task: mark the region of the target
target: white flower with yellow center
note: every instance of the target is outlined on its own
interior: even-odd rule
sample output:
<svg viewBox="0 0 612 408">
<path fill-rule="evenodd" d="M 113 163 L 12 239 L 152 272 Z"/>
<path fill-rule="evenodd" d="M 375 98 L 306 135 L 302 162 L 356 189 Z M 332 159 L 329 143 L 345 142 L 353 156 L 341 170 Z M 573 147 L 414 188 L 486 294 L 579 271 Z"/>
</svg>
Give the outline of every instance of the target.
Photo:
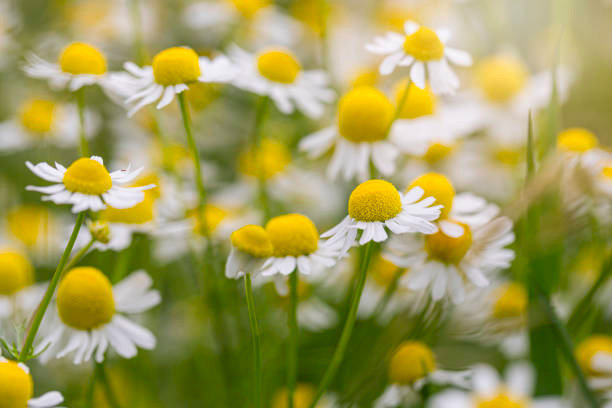
<svg viewBox="0 0 612 408">
<path fill-rule="evenodd" d="M 34 383 L 28 367 L 24 364 L 10 361 L 0 356 L 0 407 L 5 408 L 61 408 L 57 405 L 62 403 L 64 399 L 61 393 L 56 391 L 48 392 L 37 398 L 33 398 L 34 390 Z"/>
<path fill-rule="evenodd" d="M 562 130 L 557 136 L 557 149 L 564 157 L 570 169 L 574 166 L 580 164 L 586 167 L 593 165 L 601 158 L 602 154 L 599 145 L 598 137 L 592 132 L 587 129 L 579 127 L 573 127 Z"/>
<path fill-rule="evenodd" d="M 434 395 L 427 408 L 567 408 L 571 406 L 558 397 L 545 397 L 531 398 L 534 384 L 534 374 L 531 366 L 521 363 L 516 363 L 507 367 L 504 384 L 497 372 L 493 367 L 486 365 L 480 365 L 473 368 L 472 387 L 471 391 L 455 390 L 446 390 Z"/>
<path fill-rule="evenodd" d="M 612 385 L 612 337 L 602 334 L 594 334 L 581 342 L 576 348 L 575 352 L 577 360 L 588 379 L 590 385 L 594 390 L 603 391 L 609 390 Z M 608 396 L 612 399 L 612 393 Z"/>
<path fill-rule="evenodd" d="M 460 85 L 459 80 L 451 68 L 448 62 L 461 66 L 469 66 L 472 62 L 470 55 L 463 51 L 449 47 L 446 44 L 450 38 L 450 31 L 444 29 L 435 31 L 412 21 L 407 21 L 404 26 L 405 34 L 390 32 L 383 36 L 375 38 L 373 42 L 366 45 L 367 50 L 375 54 L 386 55 L 379 68 L 381 74 L 388 75 L 392 73 L 397 66 L 410 68 L 410 78 L 419 88 L 424 89 L 426 85 L 428 79 L 435 94 L 453 94 Z"/>
<path fill-rule="evenodd" d="M 27 75 L 36 78 L 48 80 L 51 86 L 57 89 L 63 89 L 67 87 L 71 91 L 75 91 L 86 85 L 98 84 L 104 87 L 109 83 L 109 77 L 107 71 L 107 64 L 106 59 L 102 52 L 92 45 L 80 42 L 74 42 L 63 49 L 59 57 L 59 61 L 55 63 L 48 62 L 33 54 L 27 57 L 27 65 L 23 68 Z"/>
<path fill-rule="evenodd" d="M 297 269 L 300 274 L 308 275 L 323 267 L 330 267 L 334 266 L 338 257 L 338 247 L 319 240 L 319 234 L 315 225 L 308 217 L 300 214 L 288 214 L 272 218 L 266 225 L 265 229 L 273 246 L 273 255 L 266 260 L 261 273 L 264 277 L 279 274 L 287 276 Z"/>
<path fill-rule="evenodd" d="M 136 271 L 114 286 L 100 270 L 92 267 L 77 267 L 67 272 L 60 283 L 56 296 L 56 308 L 48 323 L 47 334 L 36 349 L 37 353 L 41 352 L 41 361 L 45 362 L 53 358 L 61 358 L 74 353 L 73 363 L 78 364 L 88 361 L 95 355 L 95 361 L 100 362 L 104 361 L 106 351 L 110 345 L 121 357 L 130 358 L 136 356 L 138 347 L 149 350 L 155 347 L 156 339 L 150 331 L 130 320 L 126 315 L 139 314 L 148 310 L 160 303 L 161 299 L 159 292 L 151 289 L 152 279 L 143 271 Z"/>
<path fill-rule="evenodd" d="M 51 201 L 57 204 L 71 204 L 73 214 L 88 210 L 97 211 L 105 209 L 107 205 L 120 209 L 130 208 L 144 200 L 144 191 L 154 188 L 155 184 L 137 187 L 122 187 L 121 185 L 132 182 L 141 172 L 142 168 L 132 171 L 128 168 L 109 173 L 104 165 L 101 157 L 91 155 L 91 158 L 81 158 L 72 163 L 67 169 L 59 163 L 55 163 L 55 169 L 46 163 L 39 163 L 34 165 L 28 161 L 26 165 L 33 173 L 47 181 L 57 183 L 52 185 L 43 187 L 33 186 L 27 186 L 26 190 L 39 192 L 45 194 L 42 201 Z"/>
<path fill-rule="evenodd" d="M 127 116 L 131 116 L 145 106 L 157 102 L 156 109 L 162 109 L 173 101 L 175 96 L 187 90 L 189 85 L 197 82 L 206 83 L 223 83 L 231 81 L 236 73 L 234 66 L 227 57 L 221 55 L 211 59 L 207 57 L 200 57 L 193 49 L 186 47 L 172 47 L 164 50 L 155 55 L 151 66 L 140 67 L 131 62 L 124 63 L 124 67 L 127 72 L 113 74 L 112 81 L 119 88 L 123 88 L 122 95 L 126 98 L 125 102 L 130 108 Z"/>
<path fill-rule="evenodd" d="M 393 119 L 394 111 L 393 105 L 383 93 L 375 88 L 367 86 L 363 86 L 351 90 L 340 99 L 338 106 L 337 124 L 321 130 L 310 135 L 301 140 L 299 148 L 304 151 L 312 158 L 320 157 L 333 147 L 334 152 L 327 168 L 328 177 L 335 179 L 340 173 L 346 181 L 356 178 L 361 181 L 369 179 L 371 162 L 380 173 L 386 176 L 391 176 L 396 170 L 396 161 L 401 151 L 389 140 L 389 127 Z"/>
<path fill-rule="evenodd" d="M 425 344 L 419 341 L 406 341 L 400 345 L 391 357 L 388 370 L 388 379 L 391 385 L 386 388 L 384 392 L 374 403 L 374 408 L 393 408 L 408 403 L 408 399 L 414 396 L 414 392 L 419 390 L 425 385 L 429 383 L 444 385 L 454 385 L 460 387 L 465 387 L 469 385 L 470 371 L 449 371 L 443 370 L 438 367 L 434 352 Z"/>
<path fill-rule="evenodd" d="M 234 45 L 230 52 L 230 57 L 240 70 L 233 83 L 237 87 L 256 94 L 269 97 L 283 114 L 290 114 L 296 109 L 313 118 L 319 118 L 324 112 L 324 104 L 332 102 L 335 97 L 335 92 L 329 88 L 327 74 L 322 70 L 303 70 L 301 65 L 296 56 L 288 50 L 283 48 L 267 48 L 255 55 L 249 53 Z"/>
<path fill-rule="evenodd" d="M 18 322 L 21 318 L 27 319 L 34 310 L 40 300 L 40 287 L 33 286 L 34 278 L 34 270 L 28 258 L 21 252 L 8 247 L 6 248 L 0 248 L 0 320 L 13 317 Z"/>
<path fill-rule="evenodd" d="M 256 225 L 247 225 L 233 232 L 230 237 L 231 243 L 231 249 L 226 264 L 225 274 L 227 278 L 238 279 L 242 277 L 246 274 L 254 274 L 258 273 L 268 257 L 272 256 L 274 252 L 274 248 L 266 230 L 260 226 Z"/>
<path fill-rule="evenodd" d="M 395 234 L 399 234 L 419 232 L 425 234 L 434 234 L 438 229 L 432 222 L 440 216 L 441 206 L 432 206 L 435 198 L 425 196 L 423 188 L 417 187 L 402 195 L 391 183 L 383 180 L 369 180 L 356 187 L 350 195 L 348 203 L 348 215 L 336 226 L 322 235 L 323 238 L 328 238 L 328 245 L 340 245 L 342 255 L 358 242 L 361 246 L 371 241 L 380 242 L 386 241 L 388 237 L 386 228 Z M 357 241 L 358 231 L 362 231 L 361 235 Z"/>
</svg>

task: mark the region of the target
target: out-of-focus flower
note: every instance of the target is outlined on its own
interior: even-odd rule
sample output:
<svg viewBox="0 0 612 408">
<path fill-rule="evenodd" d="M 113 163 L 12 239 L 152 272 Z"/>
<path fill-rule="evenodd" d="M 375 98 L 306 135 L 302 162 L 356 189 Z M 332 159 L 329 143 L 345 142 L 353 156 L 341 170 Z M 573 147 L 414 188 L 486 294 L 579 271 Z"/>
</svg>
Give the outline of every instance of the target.
<svg viewBox="0 0 612 408">
<path fill-rule="evenodd" d="M 310 384 L 304 383 L 298 383 L 294 391 L 293 398 L 293 406 L 296 408 L 309 408 L 314 398 L 317 390 Z M 288 390 L 284 388 L 277 391 L 272 398 L 272 408 L 288 408 Z M 325 395 L 317 404 L 315 408 L 331 408 L 336 407 L 333 396 Z"/>
<path fill-rule="evenodd" d="M 62 394 L 56 391 L 48 392 L 37 398 L 33 398 L 34 383 L 30 374 L 29 368 L 25 364 L 9 361 L 0 355 L 0 400 L 5 407 L 49 408 L 58 407 L 64 400 Z"/>
<path fill-rule="evenodd" d="M 366 49 L 372 53 L 386 55 L 380 66 L 380 73 L 384 75 L 390 75 L 397 66 L 410 68 L 410 78 L 415 85 L 422 89 L 426 88 L 426 77 L 430 82 L 432 91 L 436 94 L 452 94 L 457 90 L 460 84 L 458 78 L 449 65 L 448 61 L 461 66 L 469 66 L 472 62 L 470 55 L 463 51 L 449 47 L 446 44 L 450 38 L 450 32 L 444 29 L 436 31 L 412 21 L 407 21 L 404 26 L 405 34 L 389 32 L 384 36 L 376 37 L 373 42 L 366 45 Z"/>
<path fill-rule="evenodd" d="M 267 258 L 273 255 L 274 248 L 266 230 L 260 226 L 254 225 L 247 225 L 233 232 L 231 236 L 231 250 L 226 263 L 225 273 L 227 278 L 238 279 L 248 273 L 255 275 L 260 271 Z"/>
<path fill-rule="evenodd" d="M 9 247 L 0 249 L 0 321 L 12 317 L 15 322 L 29 317 L 36 307 L 42 296 L 39 286 L 33 285 L 34 279 L 34 270 L 28 258 L 22 253 Z"/>
<path fill-rule="evenodd" d="M 45 362 L 53 358 L 61 358 L 74 353 L 73 363 L 78 364 L 90 360 L 95 352 L 95 361 L 102 362 L 105 358 L 105 353 L 110 346 L 123 358 L 133 358 L 137 353 L 137 347 L 150 350 L 155 347 L 156 339 L 150 331 L 128 319 L 125 314 L 139 314 L 148 310 L 160 303 L 161 299 L 159 292 L 151 289 L 152 281 L 145 271 L 134 272 L 113 287 L 107 277 L 98 269 L 91 267 L 78 267 L 69 271 L 60 283 L 56 298 L 56 308 L 51 318 L 45 321 L 46 335 L 36 349 L 37 354 L 41 352 L 41 361 Z"/>
</svg>

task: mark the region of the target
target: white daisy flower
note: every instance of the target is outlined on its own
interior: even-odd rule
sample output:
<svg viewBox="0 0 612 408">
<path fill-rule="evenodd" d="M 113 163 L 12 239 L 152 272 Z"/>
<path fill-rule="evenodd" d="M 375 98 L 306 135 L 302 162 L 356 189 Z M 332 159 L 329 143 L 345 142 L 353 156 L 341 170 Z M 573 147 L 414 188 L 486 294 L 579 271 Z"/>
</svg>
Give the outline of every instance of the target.
<svg viewBox="0 0 612 408">
<path fill-rule="evenodd" d="M 21 252 L 8 247 L 0 249 L 0 321 L 11 317 L 27 319 L 35 309 L 41 298 L 37 295 L 42 295 L 39 286 L 33 285 L 34 279 L 34 270 L 28 258 Z"/>
<path fill-rule="evenodd" d="M 282 113 L 290 114 L 296 109 L 313 118 L 319 118 L 324 112 L 324 104 L 332 102 L 335 97 L 335 92 L 329 87 L 327 74 L 322 70 L 303 70 L 299 61 L 290 51 L 283 48 L 268 48 L 255 55 L 247 52 L 237 46 L 233 46 L 229 55 L 240 71 L 233 82 L 235 86 L 253 93 L 271 98 Z"/>
<path fill-rule="evenodd" d="M 107 72 L 107 64 L 105 56 L 98 49 L 91 45 L 80 42 L 75 42 L 65 47 L 60 55 L 58 63 L 51 63 L 39 57 L 34 54 L 30 54 L 27 59 L 27 63 L 23 69 L 30 77 L 48 80 L 51 86 L 56 89 L 61 89 L 68 88 L 72 93 L 87 85 L 98 84 L 105 88 L 109 81 L 109 76 Z"/>
<path fill-rule="evenodd" d="M 7 407 L 47 408 L 62 408 L 57 405 L 62 403 L 64 399 L 61 393 L 57 391 L 48 392 L 37 398 L 33 398 L 34 383 L 28 367 L 24 364 L 10 361 L 0 356 L 0 401 Z"/>
<path fill-rule="evenodd" d="M 42 201 L 51 201 L 57 204 L 71 204 L 73 214 L 88 210 L 97 211 L 105 209 L 107 205 L 120 209 L 130 208 L 144 200 L 144 191 L 154 188 L 154 184 L 138 187 L 122 187 L 121 185 L 132 182 L 141 172 L 142 168 L 132 171 L 128 168 L 109 173 L 103 164 L 102 158 L 97 156 L 91 156 L 91 158 L 81 158 L 72 163 L 67 169 L 59 163 L 55 163 L 55 169 L 46 163 L 39 163 L 34 165 L 28 161 L 26 165 L 32 172 L 43 179 L 57 184 L 43 187 L 35 186 L 27 186 L 26 190 L 39 192 L 45 194 Z"/>
<path fill-rule="evenodd" d="M 404 26 L 405 34 L 390 32 L 383 36 L 375 38 L 373 42 L 366 45 L 366 49 L 374 54 L 386 55 L 379 68 L 381 74 L 388 75 L 392 73 L 397 66 L 410 67 L 410 78 L 419 88 L 424 89 L 428 78 L 434 94 L 453 94 L 459 86 L 459 79 L 450 67 L 448 62 L 461 66 L 469 66 L 472 62 L 470 55 L 463 51 L 449 47 L 446 44 L 450 38 L 450 31 L 443 29 L 435 31 L 412 21 L 407 21 Z"/>
<path fill-rule="evenodd" d="M 391 183 L 383 180 L 369 180 L 356 187 L 351 194 L 348 203 L 348 215 L 335 227 L 321 235 L 324 238 L 328 238 L 328 245 L 341 245 L 341 254 L 345 253 L 355 244 L 363 245 L 371 241 L 380 242 L 386 241 L 388 237 L 386 228 L 395 234 L 419 232 L 426 234 L 434 234 L 439 229 L 432 222 L 440 216 L 441 206 L 431 206 L 436 199 L 432 197 L 424 198 L 424 190 L 419 187 L 414 188 L 402 195 Z M 360 229 L 362 233 L 358 241 L 357 236 Z"/>
<path fill-rule="evenodd" d="M 500 378 L 497 372 L 493 367 L 486 365 L 479 365 L 472 370 L 473 374 L 472 379 L 473 387 L 471 391 L 455 390 L 445 390 L 435 395 L 428 404 L 428 408 L 478 408 L 504 406 L 509 406 L 519 408 L 569 408 L 569 404 L 566 404 L 560 397 L 549 397 L 531 398 L 534 382 L 534 374 L 531 366 L 521 363 L 515 363 L 506 369 L 505 384 Z"/>
<path fill-rule="evenodd" d="M 230 60 L 226 57 L 221 55 L 211 59 L 207 57 L 199 57 L 193 49 L 186 47 L 172 47 L 159 52 L 153 59 L 151 66 L 140 67 L 131 62 L 124 63 L 124 67 L 127 72 L 113 74 L 111 81 L 122 95 L 126 98 L 125 102 L 130 108 L 127 116 L 132 116 L 144 106 L 157 102 L 156 108 L 161 109 L 170 104 L 176 95 L 181 93 L 189 88 L 189 84 L 196 82 L 209 83 L 223 83 L 231 81 L 236 74 L 236 70 Z"/>
<path fill-rule="evenodd" d="M 575 352 L 577 360 L 588 379 L 590 387 L 598 391 L 608 391 L 612 385 L 612 337 L 602 334 L 594 334 L 581 342 L 576 348 Z"/>
<path fill-rule="evenodd" d="M 299 274 L 308 275 L 320 268 L 334 266 L 339 255 L 338 245 L 331 245 L 327 242 L 319 240 L 319 236 L 316 226 L 308 217 L 300 214 L 288 214 L 272 218 L 265 227 L 274 249 L 273 255 L 266 260 L 261 272 L 262 276 L 271 276 L 277 274 L 288 276 L 297 268 Z"/>
<path fill-rule="evenodd" d="M 148 310 L 160 303 L 161 299 L 159 292 L 151 289 L 153 281 L 145 271 L 134 272 L 113 287 L 107 277 L 98 269 L 91 267 L 78 267 L 69 271 L 60 282 L 56 297 L 56 309 L 45 329 L 46 335 L 36 349 L 36 353 L 43 352 L 40 356 L 42 363 L 54 358 L 60 358 L 73 354 L 74 365 L 89 361 L 95 354 L 95 361 L 104 362 L 105 354 L 110 345 L 121 357 L 130 358 L 136 356 L 138 347 L 151 351 L 156 345 L 155 336 L 147 329 L 135 323 L 124 315 L 139 314 Z"/>
<path fill-rule="evenodd" d="M 327 176 L 334 180 L 340 173 L 346 181 L 356 178 L 361 181 L 367 180 L 370 176 L 370 162 L 382 174 L 386 176 L 392 176 L 396 169 L 396 161 L 400 152 L 393 142 L 388 139 L 390 124 L 393 120 L 394 108 L 392 104 L 382 92 L 373 87 L 363 86 L 352 89 L 339 100 L 337 124 L 314 133 L 301 140 L 299 146 L 300 150 L 307 152 L 310 158 L 318 158 L 333 147 L 334 152 L 327 168 Z"/>
<path fill-rule="evenodd" d="M 274 249 L 271 241 L 265 229 L 257 225 L 246 225 L 232 233 L 230 238 L 231 242 L 231 249 L 226 264 L 225 274 L 227 278 L 236 279 L 243 277 L 247 273 L 255 275 L 260 271 L 267 258 L 272 256 Z"/>
</svg>

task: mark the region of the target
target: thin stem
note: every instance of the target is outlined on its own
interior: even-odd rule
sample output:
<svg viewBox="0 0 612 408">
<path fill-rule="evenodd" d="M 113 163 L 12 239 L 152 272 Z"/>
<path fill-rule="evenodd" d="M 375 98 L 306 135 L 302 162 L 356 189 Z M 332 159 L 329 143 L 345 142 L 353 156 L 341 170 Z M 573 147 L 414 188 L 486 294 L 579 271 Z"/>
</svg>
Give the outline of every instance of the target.
<svg viewBox="0 0 612 408">
<path fill-rule="evenodd" d="M 601 288 L 606 284 L 612 275 L 612 255 L 603 263 L 601 271 L 597 280 L 590 289 L 580 301 L 574 309 L 567 322 L 567 326 L 572 332 L 576 332 L 584 321 L 584 318 L 592 301 Z"/>
<path fill-rule="evenodd" d="M 195 172 L 195 179 L 199 197 L 198 210 L 198 216 L 199 218 L 201 231 L 205 237 L 209 237 L 210 233 L 204 212 L 206 208 L 207 200 L 207 193 L 203 181 L 200 163 L 200 156 L 192 133 L 190 116 L 186 101 L 185 100 L 185 93 L 183 92 L 178 95 L 178 101 L 187 138 L 189 150 L 191 151 Z"/>
<path fill-rule="evenodd" d="M 97 381 L 97 367 L 95 361 L 94 362 L 93 371 L 91 379 L 87 387 L 86 392 L 85 399 L 84 408 L 92 408 L 93 406 L 93 401 L 95 390 L 95 385 Z"/>
<path fill-rule="evenodd" d="M 89 157 L 90 153 L 88 143 L 86 136 L 85 117 L 85 93 L 84 95 L 85 88 L 83 87 L 76 91 L 76 95 L 78 111 L 80 127 L 79 137 L 80 141 L 80 149 L 82 157 Z"/>
<path fill-rule="evenodd" d="M 298 329 L 297 318 L 298 288 L 298 272 L 296 268 L 289 276 L 290 302 L 288 316 L 289 338 L 288 378 L 288 382 L 287 386 L 288 390 L 288 407 L 293 408 L 294 404 L 294 394 L 297 381 L 297 368 L 298 346 Z"/>
<path fill-rule="evenodd" d="M 409 77 L 407 80 L 406 86 L 403 91 L 400 99 L 397 105 L 393 116 L 390 122 L 386 131 L 387 137 L 391 130 L 394 123 L 400 116 L 407 99 L 410 92 L 411 81 Z"/>
<path fill-rule="evenodd" d="M 315 397 L 310 405 L 310 408 L 316 407 L 317 403 L 326 391 L 334 378 L 340 365 L 343 360 L 355 323 L 358 308 L 365 283 L 375 243 L 371 241 L 366 244 L 365 251 L 360 270 L 356 278 L 356 282 L 348 316 L 338 344 L 330 363 L 319 386 Z"/>
<path fill-rule="evenodd" d="M 66 247 L 44 296 L 42 301 L 35 314 L 32 325 L 25 340 L 23 347 L 19 356 L 19 362 L 25 362 L 29 357 L 35 337 L 57 286 L 69 256 L 74 246 L 78 234 L 85 218 L 85 212 L 81 212 L 78 216 L 73 230 Z"/>
<path fill-rule="evenodd" d="M 111 282 L 119 282 L 126 274 L 130 261 L 132 253 L 132 247 L 133 249 L 135 238 L 129 247 L 124 249 L 119 253 L 117 257 L 117 261 L 113 272 Z"/>
<path fill-rule="evenodd" d="M 115 395 L 113 391 L 105 370 L 104 363 L 96 363 L 96 368 L 97 376 L 99 380 L 102 384 L 107 398 L 106 399 L 108 403 L 111 408 L 120 408 L 120 406 Z"/>
<path fill-rule="evenodd" d="M 133 44 L 138 63 L 141 65 L 145 64 L 146 60 L 146 51 L 144 45 L 142 30 L 142 21 L 139 0 L 130 0 L 129 2 L 130 16 L 132 21 L 133 29 Z"/>
<path fill-rule="evenodd" d="M 95 241 L 96 240 L 92 239 L 88 242 L 88 244 L 82 248 L 68 261 L 63 270 L 62 273 L 71 269 L 78 263 L 89 250 L 92 246 Z"/>
<path fill-rule="evenodd" d="M 260 332 L 257 319 L 252 289 L 251 278 L 250 274 L 246 273 L 244 279 L 246 297 L 253 343 L 254 366 L 255 374 L 254 400 L 256 408 L 262 408 L 262 381 L 261 358 L 261 347 Z"/>
<path fill-rule="evenodd" d="M 268 108 L 270 99 L 266 96 L 260 97 L 257 105 L 253 130 L 252 134 L 253 144 L 253 157 L 258 167 L 258 189 L 259 199 L 264 218 L 264 222 L 267 222 L 271 216 L 267 189 L 266 170 L 264 160 L 262 160 L 261 148 L 262 132 L 261 132 Z"/>
</svg>

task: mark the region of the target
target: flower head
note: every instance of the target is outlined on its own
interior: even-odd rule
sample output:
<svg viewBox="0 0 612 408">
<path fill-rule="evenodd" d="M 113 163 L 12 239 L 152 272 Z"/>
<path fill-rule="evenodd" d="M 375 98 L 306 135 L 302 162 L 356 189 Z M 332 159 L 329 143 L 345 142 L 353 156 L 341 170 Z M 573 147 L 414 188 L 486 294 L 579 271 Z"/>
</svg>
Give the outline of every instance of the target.
<svg viewBox="0 0 612 408">
<path fill-rule="evenodd" d="M 492 102 L 501 103 L 508 102 L 520 92 L 526 84 L 528 77 L 528 72 L 522 61 L 516 58 L 505 55 L 498 55 L 484 58 L 478 65 L 476 71 L 476 77 L 477 83 L 486 97 Z"/>
<path fill-rule="evenodd" d="M 0 408 L 52 408 L 63 402 L 63 397 L 58 391 L 49 392 L 38 398 L 33 398 L 34 388 L 34 383 L 30 374 L 28 367 L 24 364 L 6 360 L 0 356 Z"/>
<path fill-rule="evenodd" d="M 409 385 L 435 371 L 436 367 L 435 357 L 433 352 L 428 346 L 421 342 L 415 341 L 409 341 L 400 345 L 393 355 L 389 364 L 388 376 L 390 381 L 397 384 Z"/>
<path fill-rule="evenodd" d="M 592 132 L 586 129 L 574 127 L 566 129 L 559 133 L 557 137 L 557 146 L 559 150 L 569 153 L 578 154 L 584 153 L 598 146 L 598 139 Z"/>
<path fill-rule="evenodd" d="M 274 252 L 274 247 L 267 231 L 259 225 L 247 225 L 231 233 L 230 237 L 232 248 L 226 264 L 226 277 L 238 279 L 248 273 L 255 273 L 259 272 L 266 258 L 273 256 Z"/>
<path fill-rule="evenodd" d="M 15 294 L 32 283 L 34 278 L 33 268 L 30 262 L 22 253 L 15 251 L 4 249 L 6 250 L 0 250 L 0 296 L 9 296 Z"/>
</svg>

